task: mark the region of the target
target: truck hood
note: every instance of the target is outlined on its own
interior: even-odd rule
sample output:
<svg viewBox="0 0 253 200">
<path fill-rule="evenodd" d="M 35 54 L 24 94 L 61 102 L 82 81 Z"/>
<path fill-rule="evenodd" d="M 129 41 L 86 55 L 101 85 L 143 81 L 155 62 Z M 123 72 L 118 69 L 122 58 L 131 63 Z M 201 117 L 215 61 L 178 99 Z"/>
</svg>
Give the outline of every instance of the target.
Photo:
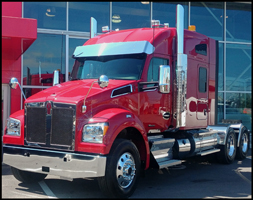
<svg viewBox="0 0 253 200">
<path fill-rule="evenodd" d="M 57 102 L 73 104 L 77 104 L 77 103 L 85 98 L 91 86 L 94 81 L 97 81 L 97 79 L 91 79 L 87 80 L 81 80 L 69 81 L 49 88 L 37 93 L 26 99 L 25 103 L 40 102 L 50 101 Z M 97 82 L 94 83 L 87 97 L 88 98 L 89 97 L 105 91 L 111 90 L 136 82 L 136 80 L 109 80 L 109 82 L 108 87 L 101 89 Z"/>
</svg>

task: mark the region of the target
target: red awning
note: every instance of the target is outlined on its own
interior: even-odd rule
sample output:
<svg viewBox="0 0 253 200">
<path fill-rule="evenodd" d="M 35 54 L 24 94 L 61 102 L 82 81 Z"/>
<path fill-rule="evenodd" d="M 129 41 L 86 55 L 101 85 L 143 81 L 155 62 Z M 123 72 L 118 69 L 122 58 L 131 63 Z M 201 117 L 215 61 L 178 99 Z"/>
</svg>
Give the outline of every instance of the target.
<svg viewBox="0 0 253 200">
<path fill-rule="evenodd" d="M 29 47 L 37 38 L 37 21 L 36 19 L 32 19 L 17 17 L 12 17 L 2 16 L 2 59 L 13 60 L 17 60 Z"/>
</svg>

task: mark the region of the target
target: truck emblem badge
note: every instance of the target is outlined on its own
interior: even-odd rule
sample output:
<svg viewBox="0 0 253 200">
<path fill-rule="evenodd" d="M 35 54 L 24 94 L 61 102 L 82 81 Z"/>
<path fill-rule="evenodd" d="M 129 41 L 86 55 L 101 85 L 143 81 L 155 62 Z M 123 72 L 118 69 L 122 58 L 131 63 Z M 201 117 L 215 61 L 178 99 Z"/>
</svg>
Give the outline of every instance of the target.
<svg viewBox="0 0 253 200">
<path fill-rule="evenodd" d="M 50 115 L 51 113 L 51 107 L 52 107 L 50 102 L 47 102 L 46 106 L 47 110 L 47 115 Z"/>
</svg>

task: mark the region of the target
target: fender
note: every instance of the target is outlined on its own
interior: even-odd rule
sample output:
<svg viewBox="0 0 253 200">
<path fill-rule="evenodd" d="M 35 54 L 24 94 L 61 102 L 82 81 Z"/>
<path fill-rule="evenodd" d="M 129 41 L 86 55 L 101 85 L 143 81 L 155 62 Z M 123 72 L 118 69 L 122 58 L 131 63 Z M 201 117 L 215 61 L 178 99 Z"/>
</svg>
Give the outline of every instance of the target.
<svg viewBox="0 0 253 200">
<path fill-rule="evenodd" d="M 89 123 L 107 122 L 109 123 L 109 127 L 107 132 L 104 137 L 104 145 L 106 145 L 105 154 L 108 154 L 114 141 L 118 135 L 123 129 L 127 128 L 132 127 L 138 130 L 141 134 L 145 144 L 146 154 L 146 165 L 145 169 L 147 169 L 149 165 L 150 155 L 148 140 L 146 131 L 140 119 L 135 115 L 129 111 L 121 108 L 109 108 L 111 109 L 106 109 L 94 115 L 92 119 L 91 119 Z"/>
<path fill-rule="evenodd" d="M 14 136 L 4 134 L 6 133 L 6 125 L 5 123 L 5 127 L 3 135 L 3 143 L 6 144 L 25 145 L 24 144 L 24 109 L 20 110 L 10 115 L 9 118 L 13 118 L 19 120 L 20 122 L 20 126 L 21 132 L 20 136 Z"/>
</svg>

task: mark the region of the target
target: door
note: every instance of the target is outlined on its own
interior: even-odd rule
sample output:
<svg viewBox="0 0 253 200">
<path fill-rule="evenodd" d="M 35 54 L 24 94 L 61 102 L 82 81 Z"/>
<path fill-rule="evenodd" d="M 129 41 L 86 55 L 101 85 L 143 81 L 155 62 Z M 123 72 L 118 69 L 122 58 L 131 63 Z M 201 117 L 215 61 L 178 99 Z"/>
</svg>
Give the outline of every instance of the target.
<svg viewBox="0 0 253 200">
<path fill-rule="evenodd" d="M 208 107 L 208 83 L 207 72 L 208 74 L 207 68 L 202 65 L 199 65 L 198 68 L 198 82 L 197 99 L 197 119 L 199 120 L 203 120 L 203 124 L 207 125 Z"/>
<path fill-rule="evenodd" d="M 155 85 L 158 85 L 159 73 L 159 69 L 160 65 L 169 65 L 169 59 L 161 58 L 157 57 L 153 57 L 150 61 L 147 76 L 147 80 L 146 84 L 143 89 L 139 94 L 139 108 L 140 118 L 146 128 L 147 132 L 153 133 L 163 131 L 168 129 L 168 121 L 172 118 L 168 117 L 168 113 L 171 113 L 171 93 L 163 94 L 158 91 L 158 87 L 155 88 Z"/>
</svg>

